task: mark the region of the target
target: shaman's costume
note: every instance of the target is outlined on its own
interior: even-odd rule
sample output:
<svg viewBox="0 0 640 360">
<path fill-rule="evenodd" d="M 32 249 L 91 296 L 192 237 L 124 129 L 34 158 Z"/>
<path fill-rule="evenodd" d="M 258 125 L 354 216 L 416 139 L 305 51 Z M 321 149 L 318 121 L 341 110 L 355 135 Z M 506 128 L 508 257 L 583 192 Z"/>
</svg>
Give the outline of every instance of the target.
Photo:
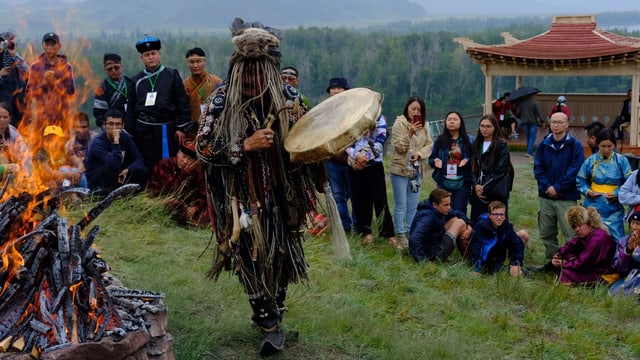
<svg viewBox="0 0 640 360">
<path fill-rule="evenodd" d="M 280 53 L 278 49 L 279 39 L 270 28 L 262 28 L 260 23 L 247 24 L 237 18 L 232 25 L 233 40 L 237 48 L 231 57 L 227 80 L 208 99 L 206 112 L 202 115 L 196 140 L 197 155 L 206 165 L 206 174 L 209 201 L 213 209 L 213 224 L 217 245 L 217 253 L 209 275 L 216 277 L 222 269 L 236 271 L 249 299 L 254 314 L 253 321 L 264 330 L 259 352 L 265 356 L 282 349 L 284 342 L 284 333 L 280 325 L 285 307 L 284 303 L 288 283 L 307 280 L 306 264 L 301 243 L 306 214 L 312 207 L 307 191 L 312 185 L 306 174 L 306 166 L 291 164 L 283 145 L 289 129 L 300 114 L 284 109 L 288 100 L 300 99 L 296 89 L 281 82 L 279 68 Z M 274 131 L 272 147 L 260 151 L 243 151 L 244 141 L 257 131 L 268 127 Z"/>
</svg>

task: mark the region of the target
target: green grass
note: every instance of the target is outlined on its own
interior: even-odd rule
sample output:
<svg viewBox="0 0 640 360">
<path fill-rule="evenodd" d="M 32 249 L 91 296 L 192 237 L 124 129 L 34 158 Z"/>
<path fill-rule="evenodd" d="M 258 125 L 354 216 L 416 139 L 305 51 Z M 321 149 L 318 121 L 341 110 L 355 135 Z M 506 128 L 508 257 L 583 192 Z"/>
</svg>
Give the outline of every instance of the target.
<svg viewBox="0 0 640 360">
<path fill-rule="evenodd" d="M 290 310 L 285 316 L 285 328 L 299 332 L 299 339 L 288 339 L 285 351 L 273 358 L 283 359 L 627 359 L 640 357 L 640 340 L 636 320 L 640 314 L 640 308 L 633 299 L 609 297 L 605 286 L 593 289 L 573 288 L 555 284 L 551 276 L 537 275 L 522 279 L 513 279 L 503 274 L 492 276 L 476 276 L 460 263 L 457 254 L 450 263 L 418 265 L 408 256 L 396 252 L 381 238 L 374 246 L 363 248 L 358 238 L 350 238 L 353 261 L 340 263 L 332 256 L 329 236 L 308 239 L 305 248 L 310 269 L 311 285 L 291 285 L 287 303 Z M 164 292 L 169 309 L 169 332 L 175 337 L 174 350 L 177 359 L 259 359 L 256 353 L 259 331 L 250 325 L 250 309 L 236 277 L 225 272 L 217 282 L 205 279 L 204 274 L 211 262 L 212 248 L 208 247 L 210 231 L 178 228 L 170 222 L 158 201 L 141 195 L 117 202 L 95 221 L 102 228 L 96 244 L 113 271 L 128 287 Z M 540 263 L 545 253 L 537 235 L 535 181 L 529 164 L 516 165 L 516 181 L 510 204 L 510 216 L 517 228 L 525 228 L 532 234 L 526 258 L 529 265 Z M 429 178 L 422 191 L 423 199 L 433 186 Z M 75 213 L 88 210 L 88 204 Z"/>
</svg>

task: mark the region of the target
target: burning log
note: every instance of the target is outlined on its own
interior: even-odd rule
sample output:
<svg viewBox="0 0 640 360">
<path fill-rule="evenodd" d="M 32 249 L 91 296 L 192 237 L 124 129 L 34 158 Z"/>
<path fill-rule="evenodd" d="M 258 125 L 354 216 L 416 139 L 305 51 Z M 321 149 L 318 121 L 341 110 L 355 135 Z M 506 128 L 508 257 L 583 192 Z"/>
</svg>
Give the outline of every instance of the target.
<svg viewBox="0 0 640 360">
<path fill-rule="evenodd" d="M 100 341 L 105 335 L 119 342 L 130 331 L 142 329 L 148 332 L 149 323 L 145 319 L 145 315 L 157 313 L 163 308 L 162 301 L 164 294 L 149 291 L 135 290 L 110 285 L 108 273 L 110 267 L 100 258 L 100 254 L 92 245 L 99 231 L 99 226 L 93 226 L 84 238 L 81 231 L 87 226 L 115 200 L 140 189 L 138 185 L 126 185 L 110 193 L 99 203 L 77 224 L 69 225 L 67 219 L 58 214 L 58 206 L 52 205 L 51 199 L 23 194 L 17 197 L 12 196 L 0 203 L 0 352 L 22 352 L 38 359 L 41 354 L 65 348 L 74 344 Z M 35 200 L 41 206 L 29 206 Z M 61 197 L 66 192 L 52 193 Z M 0 191 L 0 199 L 4 194 L 4 186 Z"/>
</svg>

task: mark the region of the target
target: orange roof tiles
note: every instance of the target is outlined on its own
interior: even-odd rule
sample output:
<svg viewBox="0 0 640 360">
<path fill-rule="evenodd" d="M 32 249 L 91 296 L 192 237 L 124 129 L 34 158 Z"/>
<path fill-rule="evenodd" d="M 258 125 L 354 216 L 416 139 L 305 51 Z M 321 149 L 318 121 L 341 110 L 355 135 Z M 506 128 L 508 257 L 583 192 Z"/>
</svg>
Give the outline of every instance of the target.
<svg viewBox="0 0 640 360">
<path fill-rule="evenodd" d="M 492 56 L 498 56 L 544 60 L 562 60 L 595 58 L 609 56 L 619 56 L 628 53 L 640 53 L 640 38 L 626 37 L 598 29 L 595 22 L 586 23 L 552 23 L 550 30 L 537 36 L 517 42 L 511 45 L 501 45 L 476 47 L 470 46 L 467 51 L 476 55 Z"/>
</svg>

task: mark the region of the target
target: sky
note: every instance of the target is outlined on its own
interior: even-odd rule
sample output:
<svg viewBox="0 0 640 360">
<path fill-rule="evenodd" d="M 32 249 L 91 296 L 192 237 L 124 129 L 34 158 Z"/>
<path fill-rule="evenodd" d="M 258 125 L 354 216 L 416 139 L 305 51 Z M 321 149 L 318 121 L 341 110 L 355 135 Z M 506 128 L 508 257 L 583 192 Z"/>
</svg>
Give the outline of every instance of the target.
<svg viewBox="0 0 640 360">
<path fill-rule="evenodd" d="M 409 0 L 421 5 L 425 8 L 428 16 L 454 16 L 493 15 L 498 16 L 503 15 L 514 16 L 547 14 L 552 13 L 560 15 L 582 15 L 606 12 L 640 10 L 640 1 L 636 0 L 526 0 L 522 1 L 488 0 L 483 1 L 473 0 L 450 0 L 446 1 L 426 0 Z"/>
</svg>

